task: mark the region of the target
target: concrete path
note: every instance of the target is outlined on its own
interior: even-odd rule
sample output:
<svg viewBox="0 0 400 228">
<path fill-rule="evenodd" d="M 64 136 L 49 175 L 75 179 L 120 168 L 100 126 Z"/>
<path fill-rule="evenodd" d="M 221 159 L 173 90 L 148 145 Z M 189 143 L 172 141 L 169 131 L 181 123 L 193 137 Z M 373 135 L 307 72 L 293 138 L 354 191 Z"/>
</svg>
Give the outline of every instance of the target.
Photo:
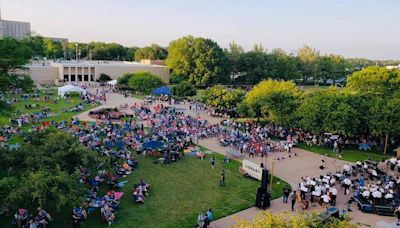
<svg viewBox="0 0 400 228">
<path fill-rule="evenodd" d="M 298 155 L 296 157 L 288 158 L 287 153 L 281 152 L 271 153 L 266 160 L 267 166 L 270 170 L 274 161 L 274 166 L 273 175 L 288 182 L 296 190 L 301 179 L 304 176 L 316 177 L 327 174 L 327 172 L 332 172 L 341 171 L 345 162 L 300 149 L 295 147 L 292 151 Z M 365 214 L 359 211 L 357 207 L 353 205 L 352 207 L 353 211 L 348 214 L 353 218 L 352 222 L 358 224 L 365 224 L 371 227 L 376 227 L 378 222 L 389 225 L 386 227 L 392 227 L 394 221 L 396 221 L 395 217 L 386 217 L 373 214 Z M 212 222 L 210 227 L 215 228 L 223 228 L 231 226 L 236 223 L 236 218 L 240 218 L 246 220 L 251 220 L 262 211 L 253 207 Z M 143 101 L 139 99 L 131 97 L 125 98 L 120 94 L 112 94 L 107 94 L 107 103 L 93 109 L 92 110 L 108 107 L 116 107 L 123 104 L 131 105 L 134 103 L 142 103 Z M 199 116 L 214 124 L 222 121 L 222 118 L 211 117 L 204 111 L 199 111 L 198 115 L 194 110 L 189 110 L 188 104 L 173 105 L 179 110 L 188 115 L 195 116 Z M 229 148 L 220 146 L 216 138 L 211 138 L 198 141 L 200 145 L 218 153 L 225 155 Z M 281 198 L 271 201 L 271 207 L 267 210 L 273 213 L 291 212 L 290 205 L 283 203 Z M 343 189 L 339 189 L 339 194 L 337 200 L 337 207 L 340 209 L 346 208 L 345 204 L 348 200 L 349 196 L 343 195 Z M 88 121 L 94 121 L 95 119 L 90 118 L 87 111 L 76 116 L 81 120 Z M 244 157 L 258 164 L 262 162 L 261 157 L 255 156 L 254 158 Z M 309 211 L 322 211 L 321 206 L 310 206 Z M 326 169 L 322 170 L 318 168 L 322 164 L 321 159 L 325 160 Z M 294 213 L 301 211 L 299 207 Z M 282 156 L 286 158 L 278 161 Z M 130 110 L 125 111 L 130 112 Z"/>
</svg>

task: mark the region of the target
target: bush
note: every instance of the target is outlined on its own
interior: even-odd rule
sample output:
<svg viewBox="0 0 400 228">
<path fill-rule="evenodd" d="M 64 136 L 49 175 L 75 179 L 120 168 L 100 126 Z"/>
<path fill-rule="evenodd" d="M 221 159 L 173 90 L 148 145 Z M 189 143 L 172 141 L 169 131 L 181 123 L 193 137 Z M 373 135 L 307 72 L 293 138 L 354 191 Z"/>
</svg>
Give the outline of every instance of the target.
<svg viewBox="0 0 400 228">
<path fill-rule="evenodd" d="M 187 81 L 183 81 L 173 87 L 172 90 L 173 95 L 180 97 L 187 97 L 196 95 L 197 90 L 195 86 L 189 82 Z"/>
<path fill-rule="evenodd" d="M 101 73 L 99 78 L 98 81 L 101 82 L 107 82 L 112 80 L 112 79 L 109 75 L 102 73 Z"/>
<path fill-rule="evenodd" d="M 148 94 L 154 89 L 162 86 L 165 85 L 161 78 L 148 72 L 137 72 L 132 75 L 129 79 L 128 84 L 131 89 L 137 92 Z"/>
<path fill-rule="evenodd" d="M 124 86 L 128 87 L 128 85 L 129 79 L 134 75 L 131 73 L 126 73 L 124 74 L 120 77 L 117 79 L 117 84 L 121 86 Z"/>
</svg>

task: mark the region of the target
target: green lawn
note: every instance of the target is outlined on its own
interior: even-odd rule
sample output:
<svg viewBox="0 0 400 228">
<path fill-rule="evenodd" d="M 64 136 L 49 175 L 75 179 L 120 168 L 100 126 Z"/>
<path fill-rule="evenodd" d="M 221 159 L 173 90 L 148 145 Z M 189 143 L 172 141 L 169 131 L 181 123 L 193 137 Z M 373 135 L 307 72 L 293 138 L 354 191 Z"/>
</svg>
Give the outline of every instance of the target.
<svg viewBox="0 0 400 228">
<path fill-rule="evenodd" d="M 207 208 L 212 208 L 216 219 L 220 218 L 250 207 L 254 206 L 256 191 L 261 182 L 243 176 L 239 172 L 240 161 L 233 161 L 223 164 L 223 155 L 215 154 L 217 161 L 215 169 L 211 169 L 209 155 L 204 161 L 193 157 L 186 157 L 176 163 L 168 165 L 154 164 L 150 158 L 138 157 L 139 163 L 139 168 L 135 170 L 133 174 L 127 177 L 128 183 L 123 189 L 125 194 L 121 200 L 120 208 L 116 215 L 116 223 L 111 227 L 194 227 L 196 223 L 198 212 L 206 212 Z M 143 205 L 133 204 L 131 192 L 134 184 L 139 182 L 141 177 L 151 185 L 150 194 Z M 49 227 L 70 227 L 70 207 L 54 215 L 55 221 L 51 223 Z M 101 219 L 99 210 L 89 215 L 88 220 L 83 223 L 83 227 L 108 227 Z M 272 198 L 281 197 L 282 189 L 287 184 L 274 176 Z M 219 178 L 222 168 L 226 173 L 226 187 L 219 187 Z M 0 218 L 0 227 L 11 227 L 8 220 L 4 216 Z"/>
<path fill-rule="evenodd" d="M 375 161 L 381 161 L 382 159 L 386 159 L 390 157 L 389 155 L 385 155 L 381 153 L 367 151 L 353 150 L 349 150 L 345 149 L 347 150 L 342 150 L 341 157 L 340 159 L 338 156 L 338 159 L 352 162 L 363 161 L 370 158 L 371 159 Z M 317 153 L 323 155 L 327 154 L 330 157 L 336 157 L 336 155 L 333 151 L 332 149 L 327 149 L 323 147 L 319 146 L 309 146 L 304 143 L 299 143 L 296 147 L 312 152 Z"/>
<path fill-rule="evenodd" d="M 40 112 L 44 108 L 50 108 L 50 113 L 53 115 L 48 118 L 41 121 L 60 121 L 67 120 L 80 113 L 76 112 L 62 112 L 62 108 L 70 108 L 76 106 L 82 102 L 78 94 L 72 94 L 71 97 L 67 103 L 64 99 L 60 98 L 57 104 L 51 102 L 37 101 L 31 98 L 30 100 L 24 101 L 20 101 L 11 105 L 11 106 L 4 110 L 0 110 L 0 127 L 6 125 L 11 125 L 10 119 L 17 117 L 16 112 L 19 110 L 22 114 L 26 114 Z M 97 106 L 97 104 L 87 104 L 82 112 L 88 110 Z M 26 109 L 25 106 L 29 104 L 37 104 L 40 106 L 34 109 Z M 53 100 L 57 97 L 57 90 L 52 90 L 54 95 L 50 96 L 50 99 Z M 21 139 L 13 137 L 10 143 L 20 142 Z M 40 97 L 44 97 L 45 93 L 49 90 L 40 90 Z M 29 124 L 22 127 L 23 130 L 28 130 L 32 125 Z M 20 100 L 20 95 L 12 95 L 7 98 L 14 97 Z"/>
</svg>

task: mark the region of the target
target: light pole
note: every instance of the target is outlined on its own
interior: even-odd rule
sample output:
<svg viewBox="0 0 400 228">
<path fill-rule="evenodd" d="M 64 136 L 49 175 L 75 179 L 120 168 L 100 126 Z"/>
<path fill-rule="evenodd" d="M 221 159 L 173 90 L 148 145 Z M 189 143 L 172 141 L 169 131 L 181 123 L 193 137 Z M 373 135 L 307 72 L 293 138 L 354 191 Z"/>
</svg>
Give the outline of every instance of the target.
<svg viewBox="0 0 400 228">
<path fill-rule="evenodd" d="M 79 44 L 75 43 L 76 51 L 76 61 L 78 61 L 78 45 Z"/>
</svg>

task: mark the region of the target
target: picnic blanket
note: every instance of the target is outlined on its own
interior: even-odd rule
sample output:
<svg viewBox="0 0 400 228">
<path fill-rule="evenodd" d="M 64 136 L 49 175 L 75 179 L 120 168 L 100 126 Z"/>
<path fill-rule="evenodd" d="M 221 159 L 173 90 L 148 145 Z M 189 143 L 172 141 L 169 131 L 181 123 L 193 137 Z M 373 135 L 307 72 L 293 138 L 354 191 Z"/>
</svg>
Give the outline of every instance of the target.
<svg viewBox="0 0 400 228">
<path fill-rule="evenodd" d="M 122 181 L 118 183 L 117 186 L 119 187 L 123 187 L 128 181 Z"/>
</svg>

